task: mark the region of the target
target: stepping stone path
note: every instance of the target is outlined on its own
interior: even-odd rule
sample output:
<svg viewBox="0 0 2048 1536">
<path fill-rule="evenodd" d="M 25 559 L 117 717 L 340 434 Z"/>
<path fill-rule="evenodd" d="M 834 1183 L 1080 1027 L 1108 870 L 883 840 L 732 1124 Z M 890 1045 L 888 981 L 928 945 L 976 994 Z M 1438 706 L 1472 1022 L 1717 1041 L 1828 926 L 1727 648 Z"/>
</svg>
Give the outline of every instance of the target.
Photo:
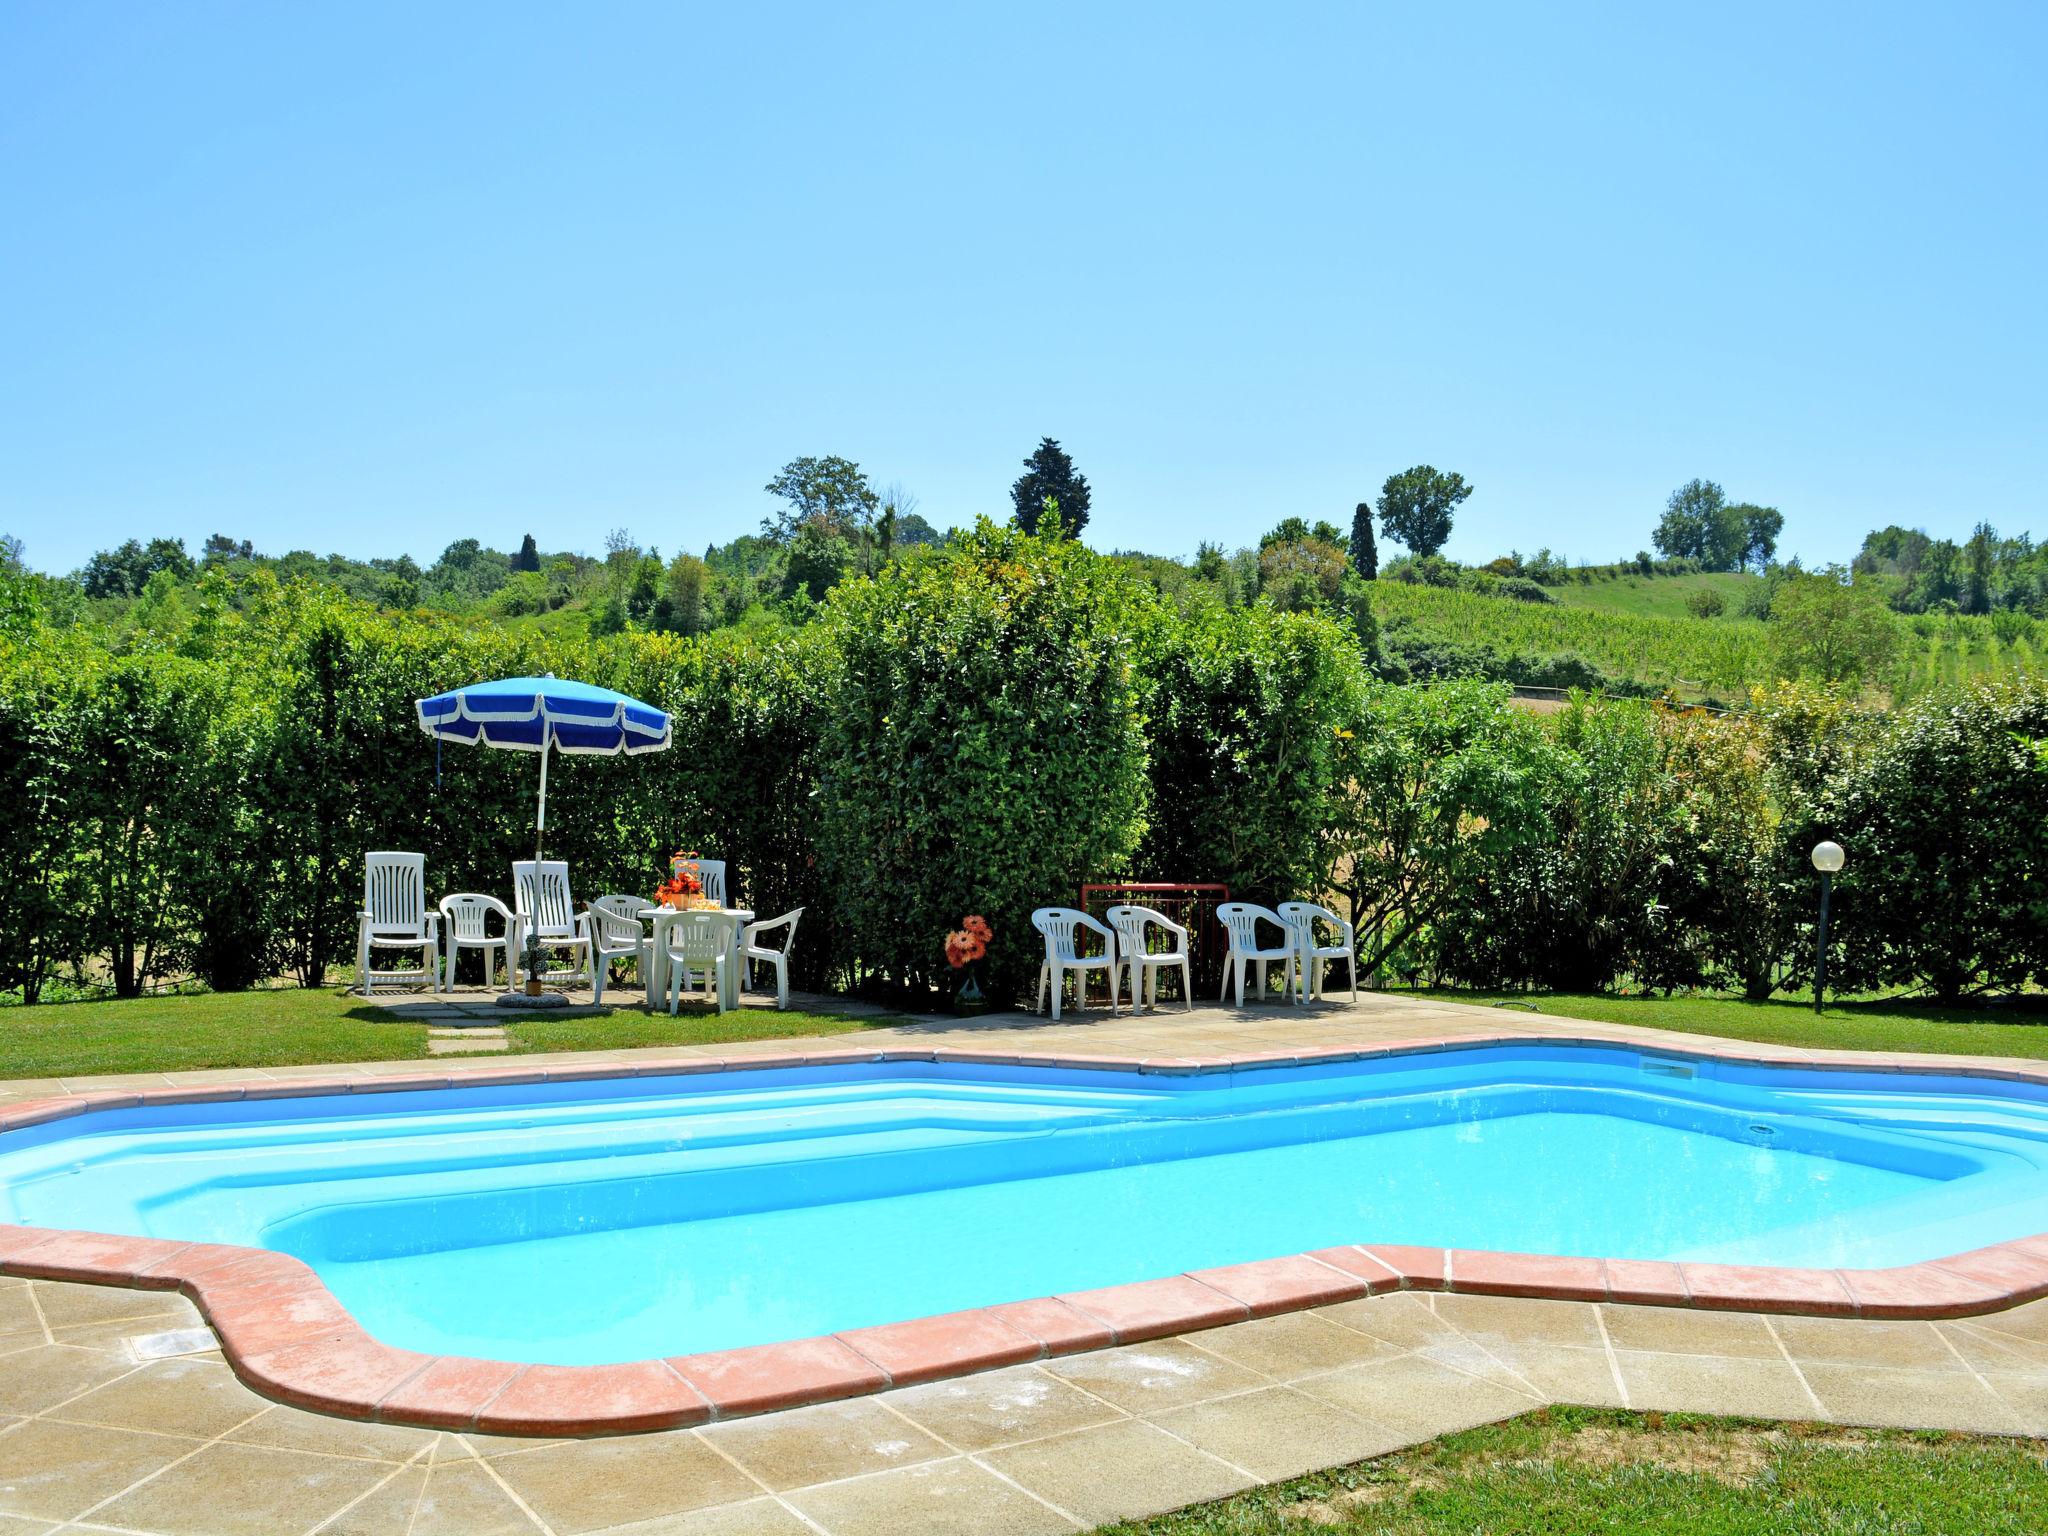
<svg viewBox="0 0 2048 1536">
<path fill-rule="evenodd" d="M 511 1042 L 502 1027 L 478 1026 L 461 1027 L 447 1026 L 433 1026 L 429 1028 L 428 1050 L 433 1055 L 490 1053 L 508 1050 Z"/>
</svg>

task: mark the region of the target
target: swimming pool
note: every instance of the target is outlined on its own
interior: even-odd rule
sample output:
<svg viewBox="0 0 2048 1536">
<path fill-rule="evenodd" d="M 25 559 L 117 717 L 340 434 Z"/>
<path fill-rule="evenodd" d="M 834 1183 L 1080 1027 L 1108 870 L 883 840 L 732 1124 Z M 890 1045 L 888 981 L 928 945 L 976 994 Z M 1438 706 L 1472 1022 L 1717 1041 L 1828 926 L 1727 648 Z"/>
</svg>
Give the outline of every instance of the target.
<svg viewBox="0 0 2048 1536">
<path fill-rule="evenodd" d="M 374 1338 L 408 1350 L 550 1365 L 596 1365 L 742 1348 L 1358 1243 L 1825 1269 L 1903 1266 L 2048 1230 L 2048 1086 L 1987 1078 L 1792 1068 L 1578 1045 L 1512 1044 L 1187 1076 L 946 1061 L 867 1062 L 682 1076 L 112 1109 L 0 1134 L 0 1222 L 271 1249 L 303 1260 Z"/>
</svg>

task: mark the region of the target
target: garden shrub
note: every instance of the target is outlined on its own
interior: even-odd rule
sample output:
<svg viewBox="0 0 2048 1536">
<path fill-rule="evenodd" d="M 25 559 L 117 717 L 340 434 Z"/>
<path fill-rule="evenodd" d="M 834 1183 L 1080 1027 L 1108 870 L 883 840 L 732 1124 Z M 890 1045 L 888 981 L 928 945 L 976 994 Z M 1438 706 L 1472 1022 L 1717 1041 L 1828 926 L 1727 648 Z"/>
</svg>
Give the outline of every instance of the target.
<svg viewBox="0 0 2048 1536">
<path fill-rule="evenodd" d="M 1327 888 L 1330 872 L 1326 839 L 1337 781 L 1337 732 L 1353 719 L 1365 672 L 1354 637 L 1332 621 L 1309 614 L 1276 612 L 1262 604 L 1236 610 L 1209 603 L 1157 621 L 1147 632 L 1143 655 L 1147 726 L 1151 740 L 1151 824 L 1136 864 L 1145 879 L 1227 882 L 1234 898 L 1270 904 Z"/>
<path fill-rule="evenodd" d="M 967 912 L 983 914 L 994 928 L 984 983 L 996 997 L 1015 995 L 1035 976 L 1042 951 L 1028 916 L 1038 905 L 1071 903 L 1082 880 L 1124 867 L 1144 833 L 1147 790 L 1145 735 L 1131 651 L 1153 600 L 1120 564 L 1064 539 L 983 522 L 941 549 L 921 548 L 877 576 L 837 587 L 826 602 L 824 625 L 836 652 L 836 678 L 819 711 L 819 849 L 834 898 L 835 920 L 864 971 L 917 991 L 949 983 L 942 945 Z"/>
</svg>

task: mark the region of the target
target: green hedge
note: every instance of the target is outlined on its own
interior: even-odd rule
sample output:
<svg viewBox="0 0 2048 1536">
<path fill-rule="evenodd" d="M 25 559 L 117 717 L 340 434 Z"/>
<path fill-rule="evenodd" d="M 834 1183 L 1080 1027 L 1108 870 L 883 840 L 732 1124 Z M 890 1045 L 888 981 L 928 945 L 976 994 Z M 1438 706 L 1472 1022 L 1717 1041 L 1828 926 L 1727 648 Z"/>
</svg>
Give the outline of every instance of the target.
<svg viewBox="0 0 2048 1536">
<path fill-rule="evenodd" d="M 1365 920 L 1370 964 L 1484 984 L 1728 986 L 1759 996 L 1809 980 L 1815 889 L 1807 852 L 1821 835 L 1846 845 L 1833 973 L 1843 986 L 1926 986 L 1943 996 L 2048 983 L 2048 686 L 2035 680 L 1980 687 L 1883 714 L 1811 689 L 1780 688 L 1735 718 L 1585 697 L 1548 722 L 1510 709 L 1500 685 L 1394 686 L 1370 681 L 1353 634 L 1318 617 L 1163 599 L 1118 562 L 1068 541 L 986 525 L 833 590 L 812 625 L 568 641 L 422 613 L 396 614 L 264 574 L 211 584 L 182 628 L 119 638 L 27 620 L 0 634 L 0 985 L 28 1002 L 75 975 L 127 995 L 188 974 L 223 989 L 282 974 L 316 985 L 351 957 L 365 850 L 423 850 L 432 891 L 507 889 L 510 862 L 530 852 L 535 763 L 525 754 L 435 746 L 414 725 L 414 699 L 479 678 L 545 670 L 623 689 L 675 715 L 675 748 L 650 758 L 562 760 L 551 773 L 549 849 L 570 860 L 579 896 L 650 891 L 675 847 L 727 860 L 737 896 L 765 915 L 806 908 L 795 964 L 805 983 L 874 984 L 936 1002 L 958 979 L 943 965 L 943 936 L 972 911 L 995 924 L 984 980 L 997 998 L 1030 989 L 1040 951 L 1027 916 L 1093 878 L 1219 879 L 1255 901 L 1333 891 Z"/>
</svg>

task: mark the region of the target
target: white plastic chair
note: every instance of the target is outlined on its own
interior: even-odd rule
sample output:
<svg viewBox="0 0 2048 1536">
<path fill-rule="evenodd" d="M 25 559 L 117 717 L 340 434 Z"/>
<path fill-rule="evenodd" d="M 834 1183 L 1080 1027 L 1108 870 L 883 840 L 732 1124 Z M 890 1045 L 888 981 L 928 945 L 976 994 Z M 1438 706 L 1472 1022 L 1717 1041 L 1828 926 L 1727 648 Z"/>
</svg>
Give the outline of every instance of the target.
<svg viewBox="0 0 2048 1536">
<path fill-rule="evenodd" d="M 669 994 L 669 1012 L 676 1015 L 683 988 L 703 985 L 720 1014 L 726 1012 L 726 973 L 740 922 L 737 916 L 722 912 L 691 911 L 667 927 Z"/>
<path fill-rule="evenodd" d="M 439 985 L 439 914 L 429 908 L 424 895 L 424 854 L 382 851 L 366 853 L 365 896 L 358 924 L 358 983 L 363 995 L 370 996 L 375 982 L 400 983 L 426 982 L 431 990 Z M 417 970 L 374 971 L 371 966 L 373 948 L 421 949 L 423 966 Z"/>
<path fill-rule="evenodd" d="M 1346 960 L 1349 970 L 1352 1000 L 1358 1001 L 1358 967 L 1355 949 L 1356 942 L 1354 928 L 1330 909 L 1313 903 L 1291 902 L 1281 904 L 1276 910 L 1292 929 L 1300 967 L 1300 994 L 1305 1001 L 1322 997 L 1327 962 L 1338 959 Z M 1325 945 L 1318 942 L 1317 922 L 1329 924 L 1339 937 L 1339 942 Z"/>
<path fill-rule="evenodd" d="M 1262 1000 L 1266 991 L 1267 965 L 1278 961 L 1286 966 L 1286 994 L 1291 1005 L 1294 1001 L 1297 955 L 1293 928 L 1273 910 L 1256 904 L 1231 902 L 1217 906 L 1216 915 L 1229 936 L 1219 1000 L 1235 986 L 1237 1007 L 1243 1008 L 1247 965 L 1257 964 L 1257 994 Z M 1257 929 L 1262 922 L 1280 930 L 1283 942 L 1278 947 L 1260 947 Z"/>
<path fill-rule="evenodd" d="M 445 927 L 446 964 L 443 991 L 453 991 L 459 952 L 463 947 L 483 949 L 486 968 L 486 987 L 495 984 L 497 960 L 492 951 L 502 950 L 509 985 L 516 980 L 519 922 L 515 914 L 496 898 L 486 894 L 464 893 L 444 897 L 438 905 Z M 494 937 L 488 932 L 487 918 L 494 913 L 504 922 L 502 932 Z"/>
<path fill-rule="evenodd" d="M 742 932 L 741 949 L 742 963 L 747 979 L 751 979 L 753 965 L 758 962 L 773 967 L 777 981 L 777 1008 L 786 1010 L 789 1005 L 788 960 L 793 947 L 795 931 L 805 909 L 801 907 L 779 917 L 746 925 Z M 765 933 L 779 928 L 787 928 L 780 948 L 763 945 L 758 942 Z"/>
<path fill-rule="evenodd" d="M 1177 968 L 1181 972 L 1184 1004 L 1191 1012 L 1192 1000 L 1188 930 L 1155 909 L 1130 904 L 1110 907 L 1104 916 L 1116 933 L 1120 972 L 1128 977 L 1134 1008 L 1142 1004 L 1156 1008 L 1160 970 Z M 1171 938 L 1172 949 L 1156 952 L 1149 949 L 1147 929 L 1153 925 L 1165 930 Z"/>
<path fill-rule="evenodd" d="M 1111 1014 L 1117 1011 L 1117 946 L 1114 931 L 1079 909 L 1052 907 L 1035 910 L 1030 920 L 1046 941 L 1046 957 L 1040 969 L 1036 1008 L 1044 1011 L 1048 982 L 1051 988 L 1051 1018 L 1056 1021 L 1060 1018 L 1065 977 L 1068 970 L 1077 973 L 1081 1005 L 1085 1007 L 1086 972 L 1095 968 L 1105 971 L 1111 987 Z M 1101 936 L 1103 951 L 1097 955 L 1084 955 L 1079 951 L 1080 933 L 1085 930 Z"/>
<path fill-rule="evenodd" d="M 700 859 L 695 861 L 703 895 L 721 907 L 727 907 L 727 866 L 724 860 Z"/>
<path fill-rule="evenodd" d="M 588 914 L 574 911 L 565 861 L 515 861 L 512 866 L 515 899 L 514 909 L 520 925 L 522 947 L 530 941 L 540 949 L 581 950 L 584 956 L 583 969 L 592 988 L 594 1001 L 601 1003 L 603 979 L 595 959 Z M 572 980 L 578 972 L 573 968 L 540 974 L 543 981 Z"/>
<path fill-rule="evenodd" d="M 642 897 L 619 894 L 608 894 L 589 904 L 588 913 L 594 948 L 594 960 L 600 976 L 608 980 L 611 962 L 627 958 L 634 962 L 636 979 L 645 990 L 650 973 L 651 944 L 640 914 L 648 909 L 649 903 Z"/>
</svg>

